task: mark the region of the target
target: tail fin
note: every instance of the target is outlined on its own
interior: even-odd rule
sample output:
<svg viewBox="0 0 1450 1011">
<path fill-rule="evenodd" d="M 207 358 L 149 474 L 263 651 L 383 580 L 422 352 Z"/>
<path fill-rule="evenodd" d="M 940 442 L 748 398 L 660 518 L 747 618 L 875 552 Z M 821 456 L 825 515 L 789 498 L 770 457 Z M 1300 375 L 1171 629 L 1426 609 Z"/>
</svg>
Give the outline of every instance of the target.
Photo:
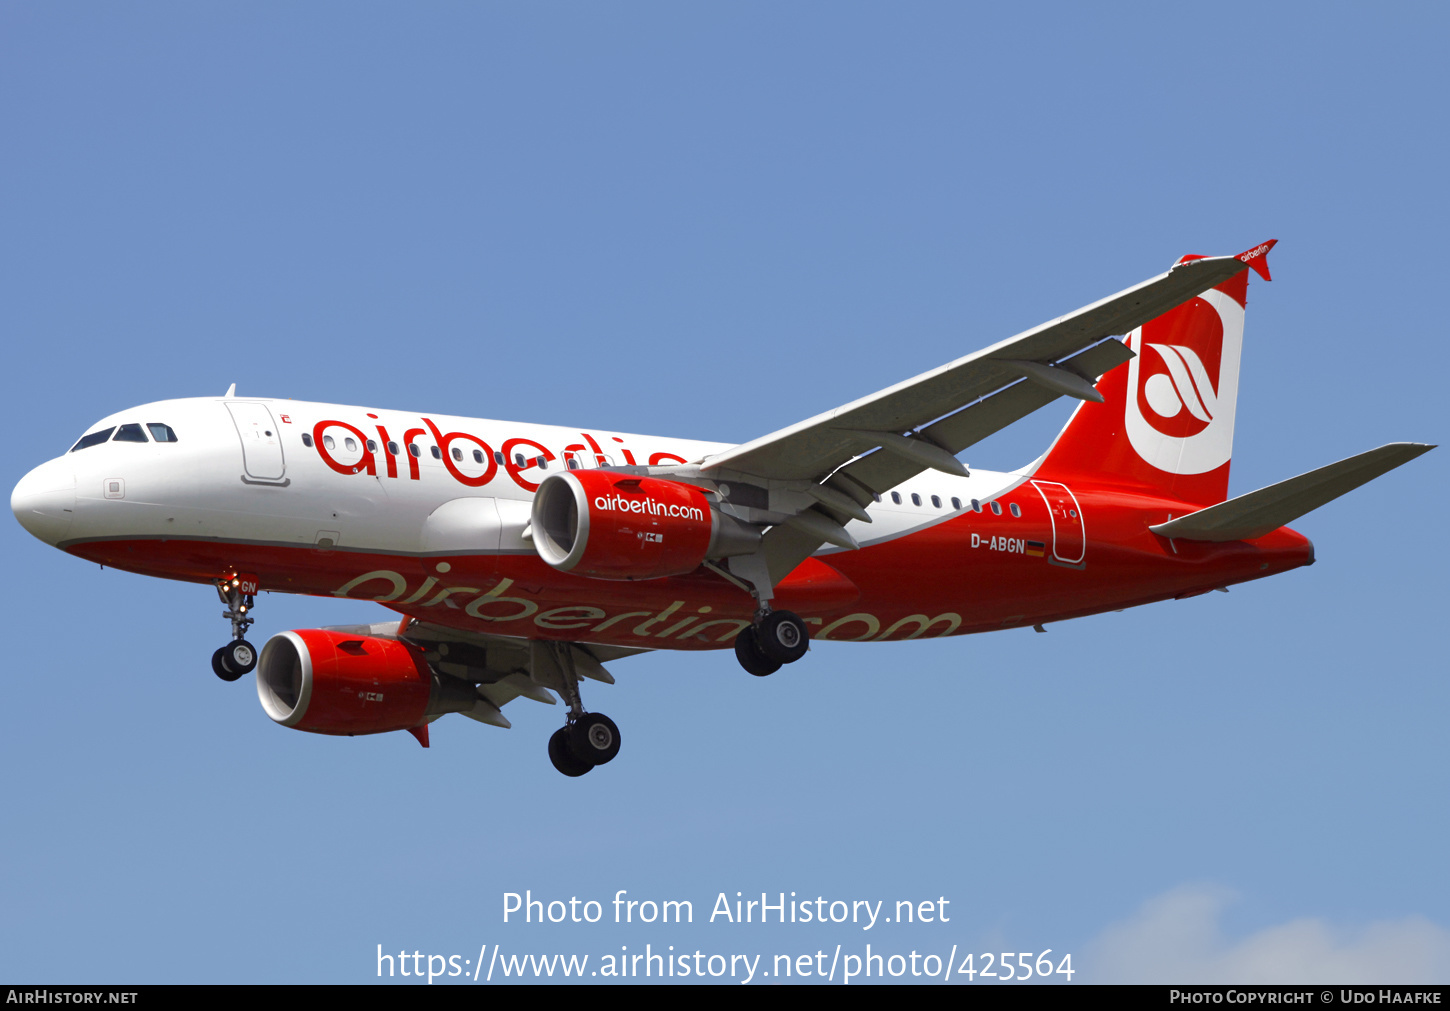
<svg viewBox="0 0 1450 1011">
<path fill-rule="evenodd" d="M 1146 323 L 1125 338 L 1136 357 L 1105 375 L 1096 386 L 1105 402 L 1081 404 L 1037 470 L 1038 475 L 1070 484 L 1083 479 L 1126 486 L 1200 505 L 1219 503 L 1227 497 L 1249 266 L 1268 279 L 1265 255 L 1272 241 L 1246 253 L 1246 268 L 1229 280 Z"/>
</svg>

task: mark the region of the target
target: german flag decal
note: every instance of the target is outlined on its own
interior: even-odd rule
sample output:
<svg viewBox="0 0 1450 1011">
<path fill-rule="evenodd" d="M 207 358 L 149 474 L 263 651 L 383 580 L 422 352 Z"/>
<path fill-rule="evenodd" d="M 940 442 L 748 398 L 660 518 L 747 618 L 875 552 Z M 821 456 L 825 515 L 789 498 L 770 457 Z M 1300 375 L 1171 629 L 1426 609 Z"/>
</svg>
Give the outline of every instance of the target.
<svg viewBox="0 0 1450 1011">
<path fill-rule="evenodd" d="M 1039 557 L 1043 557 L 1045 550 L 1045 542 L 1029 540 L 1026 543 L 1026 548 L 1025 553 L 1030 556 Z"/>
</svg>

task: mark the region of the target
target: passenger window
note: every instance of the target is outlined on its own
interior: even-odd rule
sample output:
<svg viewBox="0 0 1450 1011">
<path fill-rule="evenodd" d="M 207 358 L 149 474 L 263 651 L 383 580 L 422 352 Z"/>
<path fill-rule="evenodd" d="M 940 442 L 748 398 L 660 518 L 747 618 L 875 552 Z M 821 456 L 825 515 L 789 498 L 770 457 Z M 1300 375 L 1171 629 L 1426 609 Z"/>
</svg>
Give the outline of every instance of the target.
<svg viewBox="0 0 1450 1011">
<path fill-rule="evenodd" d="M 911 497 L 913 505 L 918 507 L 922 505 L 922 501 L 921 496 L 917 493 L 912 493 Z"/>
<path fill-rule="evenodd" d="M 329 450 L 333 450 L 335 447 L 335 443 L 333 439 L 330 435 L 324 435 L 323 440 L 324 446 Z"/>
<path fill-rule="evenodd" d="M 148 423 L 146 427 L 150 432 L 152 438 L 155 442 L 162 443 L 174 443 L 178 441 L 177 437 L 169 425 L 161 423 Z"/>
<path fill-rule="evenodd" d="M 505 464 L 504 454 L 500 451 L 494 451 L 494 459 L 496 464 L 501 466 Z"/>
<path fill-rule="evenodd" d="M 312 436 L 308 433 L 302 433 L 301 439 L 305 447 L 312 448 L 314 444 Z"/>
<path fill-rule="evenodd" d="M 115 435 L 113 441 L 122 442 L 144 443 L 148 441 L 140 424 L 133 423 L 120 426 Z"/>
<path fill-rule="evenodd" d="M 522 468 L 526 466 L 524 455 L 520 453 L 515 453 L 515 466 Z"/>
<path fill-rule="evenodd" d="M 932 495 L 931 500 L 933 507 L 939 509 L 942 507 L 942 503 L 940 497 L 936 495 Z"/>
<path fill-rule="evenodd" d="M 456 462 L 462 462 L 463 456 L 462 450 L 455 446 L 451 450 L 451 454 Z"/>
<path fill-rule="evenodd" d="M 882 502 L 882 498 L 880 494 L 873 494 L 874 501 L 878 503 Z"/>
<path fill-rule="evenodd" d="M 538 467 L 543 470 L 547 470 L 548 468 L 547 457 L 543 456 L 538 457 L 536 462 Z"/>
<path fill-rule="evenodd" d="M 375 453 L 378 448 L 377 444 L 374 440 L 368 439 L 366 443 L 367 448 L 370 453 Z"/>
<path fill-rule="evenodd" d="M 347 437 L 344 441 L 345 448 L 350 452 L 356 452 L 358 448 L 356 441 L 352 437 Z"/>
<path fill-rule="evenodd" d="M 952 497 L 951 501 L 954 510 L 960 511 L 962 508 L 962 503 L 958 497 Z"/>
<path fill-rule="evenodd" d="M 998 516 L 1002 515 L 1001 503 L 994 501 L 991 504 L 991 508 L 993 513 Z"/>
<path fill-rule="evenodd" d="M 970 507 L 973 512 L 980 513 L 982 510 L 979 500 L 974 498 L 970 500 Z"/>
<path fill-rule="evenodd" d="M 72 447 L 71 452 L 73 452 L 87 448 L 106 442 L 116 429 L 112 427 L 101 431 L 89 434 L 84 436 Z"/>
<path fill-rule="evenodd" d="M 481 450 L 476 449 L 471 452 L 475 463 L 482 465 L 484 462 L 484 456 Z"/>
<path fill-rule="evenodd" d="M 894 504 L 898 505 L 902 504 L 902 499 L 900 493 L 893 491 L 891 494 L 891 498 Z"/>
<path fill-rule="evenodd" d="M 430 454 L 436 459 L 441 460 L 442 456 L 440 448 L 435 445 L 430 446 Z"/>
<path fill-rule="evenodd" d="M 389 454 L 395 456 L 399 454 L 399 445 L 394 441 L 389 441 L 387 444 L 387 450 Z"/>
<path fill-rule="evenodd" d="M 1012 503 L 1009 507 L 1012 515 L 1017 518 L 1021 518 L 1021 511 L 1017 503 Z"/>
<path fill-rule="evenodd" d="M 578 461 L 572 456 L 566 457 L 566 465 L 569 470 L 573 470 L 578 469 L 579 465 Z"/>
<path fill-rule="evenodd" d="M 409 453 L 416 458 L 421 457 L 421 448 L 415 443 L 410 443 L 408 447 Z"/>
</svg>

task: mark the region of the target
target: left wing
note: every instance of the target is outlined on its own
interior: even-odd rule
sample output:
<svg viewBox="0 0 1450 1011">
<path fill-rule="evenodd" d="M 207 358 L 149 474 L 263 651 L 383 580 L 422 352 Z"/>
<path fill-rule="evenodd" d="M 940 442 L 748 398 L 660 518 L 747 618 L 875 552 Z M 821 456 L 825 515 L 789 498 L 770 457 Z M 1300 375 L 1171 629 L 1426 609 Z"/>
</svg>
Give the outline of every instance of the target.
<svg viewBox="0 0 1450 1011">
<path fill-rule="evenodd" d="M 444 712 L 457 712 L 476 721 L 508 729 L 512 723 L 501 713 L 502 707 L 520 697 L 550 705 L 557 704 L 551 690 L 569 699 L 571 679 L 583 678 L 613 684 L 615 680 L 602 663 L 651 650 L 598 644 L 545 641 L 473 632 L 404 616 L 403 621 L 331 627 L 326 631 L 347 632 L 389 639 L 400 639 L 420 647 L 433 671 L 454 680 L 446 693 L 451 702 Z"/>
</svg>

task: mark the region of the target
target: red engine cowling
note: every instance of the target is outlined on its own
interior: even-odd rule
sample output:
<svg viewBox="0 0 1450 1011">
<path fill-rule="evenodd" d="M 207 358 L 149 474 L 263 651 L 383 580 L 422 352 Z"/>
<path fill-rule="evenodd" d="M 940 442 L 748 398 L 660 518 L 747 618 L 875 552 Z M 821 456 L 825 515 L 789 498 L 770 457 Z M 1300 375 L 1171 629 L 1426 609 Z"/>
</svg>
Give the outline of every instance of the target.
<svg viewBox="0 0 1450 1011">
<path fill-rule="evenodd" d="M 545 562 L 560 570 L 603 579 L 648 579 L 691 573 L 707 558 L 749 552 L 759 543 L 759 533 L 718 512 L 700 489 L 692 485 L 648 477 L 634 477 L 603 470 L 586 470 L 553 475 L 541 483 L 534 500 L 531 519 L 534 546 Z"/>
<path fill-rule="evenodd" d="M 330 735 L 372 734 L 417 727 L 427 716 L 433 687 L 432 673 L 417 648 L 396 640 L 320 629 L 306 629 L 278 633 L 265 644 L 257 668 L 257 688 L 262 707 L 275 722 L 296 729 Z"/>
</svg>

